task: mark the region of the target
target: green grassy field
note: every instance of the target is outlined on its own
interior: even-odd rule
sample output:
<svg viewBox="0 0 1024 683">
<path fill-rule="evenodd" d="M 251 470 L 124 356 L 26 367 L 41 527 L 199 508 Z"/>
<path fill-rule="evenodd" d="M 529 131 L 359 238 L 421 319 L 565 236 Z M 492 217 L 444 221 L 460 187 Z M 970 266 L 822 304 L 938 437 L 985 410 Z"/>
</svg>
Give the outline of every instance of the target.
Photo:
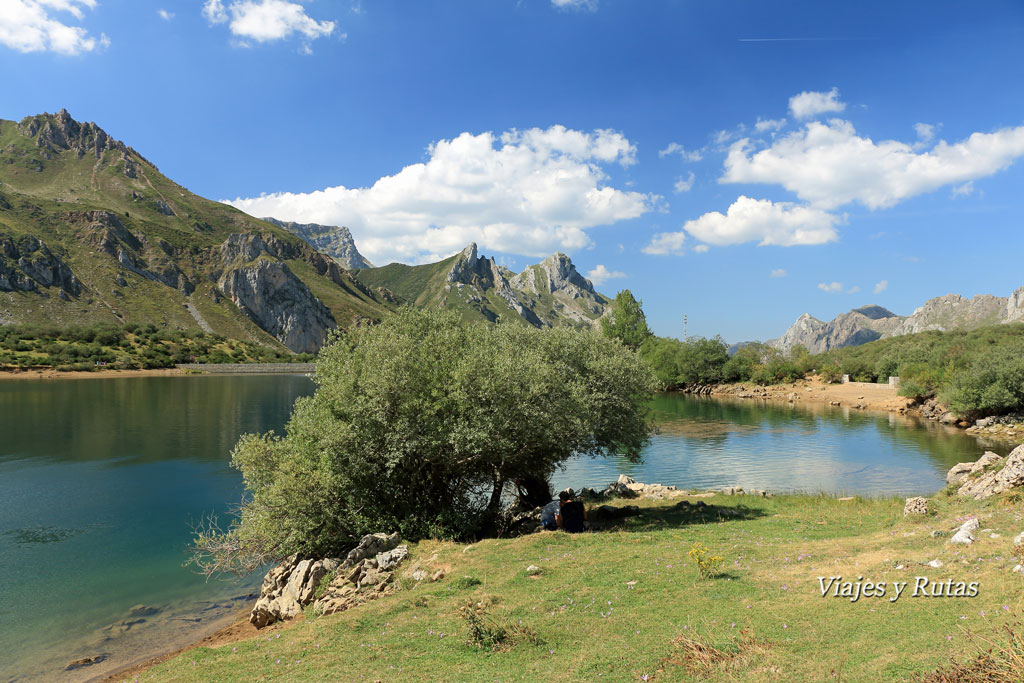
<svg viewBox="0 0 1024 683">
<path fill-rule="evenodd" d="M 999 639 L 999 629 L 1020 617 L 1024 593 L 1021 576 L 1013 573 L 1012 538 L 1024 528 L 1019 497 L 964 503 L 939 495 L 933 501 L 936 515 L 904 520 L 902 499 L 838 499 L 824 496 L 728 497 L 719 494 L 702 500 L 711 507 L 678 506 L 675 501 L 639 501 L 643 515 L 590 534 L 539 533 L 512 539 L 491 539 L 468 545 L 428 540 L 414 544 L 394 594 L 339 614 L 268 627 L 256 638 L 219 647 L 193 649 L 139 675 L 139 680 L 176 681 L 585 681 L 890 681 L 917 680 L 922 675 L 976 654 L 984 643 L 976 638 Z M 822 597 L 818 577 L 886 582 L 887 597 Z M 912 597 L 916 576 L 936 581 L 979 582 L 978 597 Z M 972 546 L 956 549 L 930 531 L 951 531 L 969 514 L 980 517 L 982 530 Z M 687 551 L 699 542 L 724 559 L 719 575 L 701 580 Z M 449 572 L 441 581 L 417 583 L 408 577 L 414 565 Z M 476 642 L 462 607 L 479 616 Z M 891 601 L 895 581 L 910 584 L 898 600 Z M 503 637 L 494 648 L 478 643 Z M 529 564 L 541 568 L 534 577 L 527 574 Z M 938 558 L 941 569 L 922 565 Z"/>
</svg>

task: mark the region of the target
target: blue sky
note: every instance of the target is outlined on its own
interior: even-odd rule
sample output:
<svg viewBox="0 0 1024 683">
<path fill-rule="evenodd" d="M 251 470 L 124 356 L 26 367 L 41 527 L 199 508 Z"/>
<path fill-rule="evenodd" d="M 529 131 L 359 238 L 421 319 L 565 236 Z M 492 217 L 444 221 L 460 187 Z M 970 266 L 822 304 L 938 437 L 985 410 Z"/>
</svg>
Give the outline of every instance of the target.
<svg viewBox="0 0 1024 683">
<path fill-rule="evenodd" d="M 489 0 L 485 2 L 222 0 L 5 0 L 0 6 L 0 117 L 8 119 L 64 108 L 135 147 L 171 178 L 205 197 L 229 201 L 258 216 L 349 225 L 361 250 L 374 262 L 423 262 L 453 253 L 472 240 L 514 270 L 562 250 L 609 295 L 627 287 L 642 300 L 655 333 L 679 337 L 687 313 L 690 335 L 721 335 L 730 342 L 776 336 L 805 310 L 822 319 L 873 302 L 907 315 L 928 298 L 948 293 L 1006 295 L 1024 284 L 1024 230 L 1024 5 L 1018 2 L 711 2 L 599 0 Z"/>
</svg>

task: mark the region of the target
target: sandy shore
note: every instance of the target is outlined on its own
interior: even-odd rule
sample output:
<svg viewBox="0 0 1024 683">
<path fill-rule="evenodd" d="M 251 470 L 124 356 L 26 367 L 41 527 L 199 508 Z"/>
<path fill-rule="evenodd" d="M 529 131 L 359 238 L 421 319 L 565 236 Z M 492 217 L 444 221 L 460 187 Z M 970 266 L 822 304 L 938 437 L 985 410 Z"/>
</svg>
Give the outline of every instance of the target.
<svg viewBox="0 0 1024 683">
<path fill-rule="evenodd" d="M 150 369 L 128 370 L 102 369 L 94 371 L 59 371 L 51 369 L 45 370 L 0 370 L 0 380 L 39 380 L 62 379 L 97 379 L 117 377 L 136 377 L 177 376 L 183 374 L 181 370 L 176 368 L 168 368 L 166 369 Z"/>
<path fill-rule="evenodd" d="M 771 400 L 799 403 L 817 403 L 861 409 L 904 414 L 911 410 L 913 401 L 909 398 L 899 395 L 897 389 L 888 385 L 869 383 L 828 384 L 815 377 L 814 379 L 764 387 L 745 383 L 730 385 L 721 385 L 714 390 L 712 395 Z"/>
</svg>

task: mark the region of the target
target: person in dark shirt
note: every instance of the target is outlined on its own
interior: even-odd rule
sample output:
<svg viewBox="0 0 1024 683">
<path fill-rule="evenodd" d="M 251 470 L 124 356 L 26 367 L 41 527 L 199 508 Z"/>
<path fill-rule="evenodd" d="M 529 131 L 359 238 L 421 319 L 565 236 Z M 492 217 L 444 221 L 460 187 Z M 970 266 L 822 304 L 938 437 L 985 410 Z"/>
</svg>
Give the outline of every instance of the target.
<svg viewBox="0 0 1024 683">
<path fill-rule="evenodd" d="M 555 519 L 558 528 L 569 533 L 579 533 L 585 531 L 587 527 L 586 512 L 582 502 L 574 500 L 574 493 L 571 488 L 559 494 L 559 511 Z"/>
<path fill-rule="evenodd" d="M 545 505 L 542 509 L 541 522 L 544 529 L 554 531 L 559 528 L 556 519 L 560 506 L 560 500 L 554 500 Z"/>
</svg>

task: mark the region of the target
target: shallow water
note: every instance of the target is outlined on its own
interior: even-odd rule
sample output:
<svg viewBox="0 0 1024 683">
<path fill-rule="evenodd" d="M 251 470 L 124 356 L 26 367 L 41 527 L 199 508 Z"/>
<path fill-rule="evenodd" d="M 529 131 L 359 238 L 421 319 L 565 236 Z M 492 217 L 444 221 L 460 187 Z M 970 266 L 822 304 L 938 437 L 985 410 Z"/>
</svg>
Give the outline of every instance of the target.
<svg viewBox="0 0 1024 683">
<path fill-rule="evenodd" d="M 296 397 L 312 393 L 313 383 L 303 376 L 201 376 L 0 382 L 0 680 L 82 680 L 127 663 L 134 658 L 185 643 L 240 607 L 262 577 L 234 583 L 206 582 L 183 567 L 193 523 L 209 512 L 225 513 L 242 495 L 240 475 L 229 467 L 229 452 L 241 433 L 282 429 Z M 830 408 L 668 395 L 656 398 L 653 407 L 661 429 L 637 465 L 619 458 L 574 460 L 555 476 L 556 487 L 605 486 L 623 472 L 640 481 L 698 488 L 738 485 L 778 491 L 806 491 L 872 495 L 930 493 L 944 486 L 944 473 L 954 463 L 978 457 L 984 445 L 959 431 L 906 418 Z M 106 661 L 68 674 L 62 669 L 71 659 L 106 654 Z M 142 603 L 156 611 L 133 616 L 130 609 Z"/>
<path fill-rule="evenodd" d="M 72 680 L 90 677 L 144 654 L 190 640 L 198 630 L 241 607 L 234 599 L 251 593 L 261 577 L 239 582 L 208 582 L 183 567 L 193 522 L 212 512 L 223 513 L 241 498 L 240 475 L 228 466 L 229 452 L 241 433 L 281 429 L 297 396 L 312 393 L 313 383 L 303 376 L 206 376 L 0 382 L 0 679 Z M 107 655 L 107 661 L 69 674 L 62 671 L 68 661 L 92 655 Z M 142 603 L 159 611 L 134 617 L 129 610 Z"/>
</svg>

